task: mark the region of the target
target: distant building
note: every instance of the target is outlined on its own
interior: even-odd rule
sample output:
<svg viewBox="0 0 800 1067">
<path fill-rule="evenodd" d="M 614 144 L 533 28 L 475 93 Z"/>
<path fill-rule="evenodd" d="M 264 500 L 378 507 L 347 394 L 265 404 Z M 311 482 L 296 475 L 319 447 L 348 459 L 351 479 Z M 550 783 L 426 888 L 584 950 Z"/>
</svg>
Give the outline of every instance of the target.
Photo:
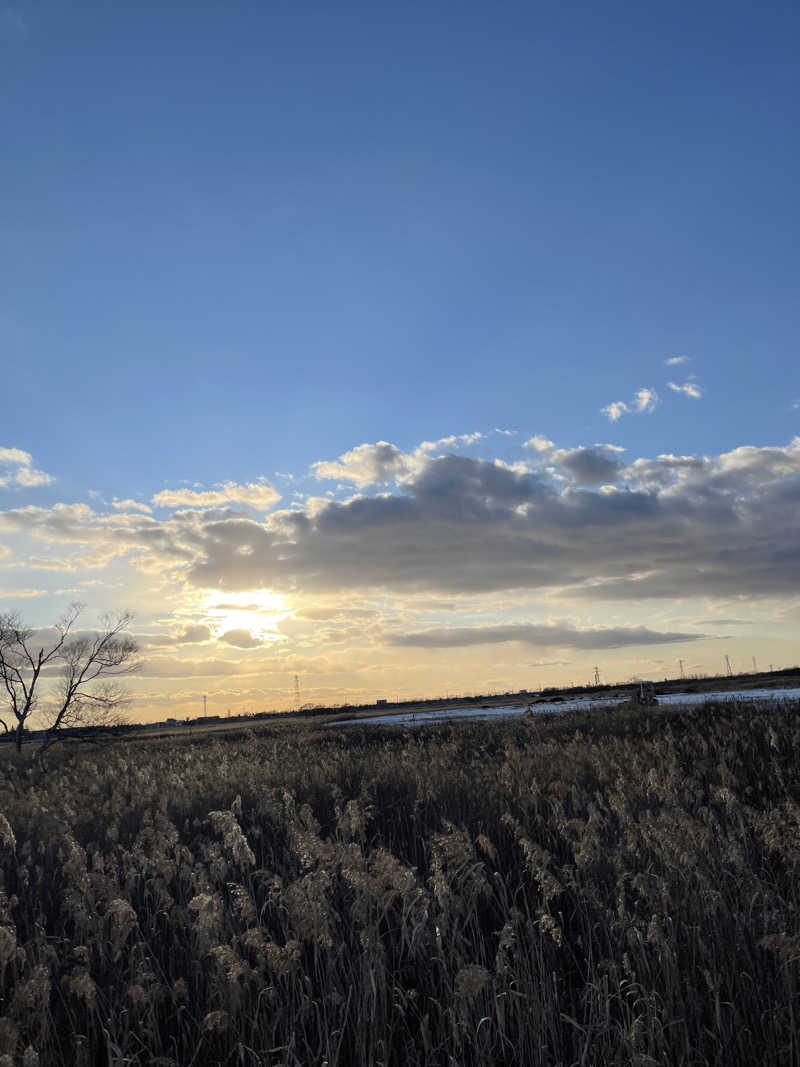
<svg viewBox="0 0 800 1067">
<path fill-rule="evenodd" d="M 376 699 L 375 706 L 378 707 L 387 706 L 388 702 L 386 698 Z"/>
</svg>

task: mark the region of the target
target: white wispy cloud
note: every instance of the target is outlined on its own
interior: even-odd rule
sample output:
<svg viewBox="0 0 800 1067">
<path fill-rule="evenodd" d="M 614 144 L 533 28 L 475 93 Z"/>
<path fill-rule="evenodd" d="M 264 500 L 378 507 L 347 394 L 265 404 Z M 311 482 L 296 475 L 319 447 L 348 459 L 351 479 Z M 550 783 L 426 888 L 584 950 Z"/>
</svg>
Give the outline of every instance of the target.
<svg viewBox="0 0 800 1067">
<path fill-rule="evenodd" d="M 152 509 L 147 504 L 130 499 L 119 499 L 115 498 L 110 505 L 117 511 L 138 511 L 147 514 L 152 514 Z"/>
<path fill-rule="evenodd" d="M 279 493 L 263 478 L 258 481 L 245 484 L 226 482 L 211 490 L 180 489 L 176 490 L 164 490 L 152 496 L 152 502 L 155 506 L 169 508 L 180 508 L 184 507 L 203 509 L 214 508 L 231 504 L 245 505 L 256 510 L 265 511 L 270 510 L 281 498 Z"/>
<path fill-rule="evenodd" d="M 485 434 L 477 432 L 455 435 L 457 434 L 451 434 L 433 441 L 422 441 L 418 447 L 418 451 L 427 453 L 438 451 L 442 449 L 452 449 L 458 447 L 469 446 L 485 438 Z"/>
<path fill-rule="evenodd" d="M 468 433 L 447 435 L 437 439 L 423 441 L 411 452 L 404 452 L 392 443 L 382 440 L 372 443 L 363 443 L 342 454 L 334 461 L 319 461 L 312 464 L 310 473 L 319 480 L 334 480 L 344 483 L 352 483 L 361 490 L 370 486 L 389 485 L 392 481 L 400 483 L 415 475 L 437 455 L 456 451 L 486 439 L 486 435 L 478 431 Z M 514 431 L 501 431 L 510 435 Z"/>
<path fill-rule="evenodd" d="M 635 411 L 638 413 L 650 413 L 654 411 L 659 402 L 659 398 L 657 393 L 654 389 L 643 387 L 636 392 L 634 400 Z"/>
<path fill-rule="evenodd" d="M 618 421 L 623 415 L 631 413 L 638 414 L 652 413 L 658 405 L 659 401 L 658 394 L 655 389 L 648 387 L 642 387 L 636 391 L 630 403 L 618 400 L 610 403 L 601 409 L 601 413 L 605 415 L 612 422 Z"/>
<path fill-rule="evenodd" d="M 616 422 L 623 415 L 628 413 L 630 410 L 627 404 L 622 401 L 615 401 L 610 403 L 601 409 L 601 413 L 607 416 L 611 422 Z"/>
<path fill-rule="evenodd" d="M 11 487 L 32 488 L 50 484 L 53 480 L 52 476 L 34 467 L 31 454 L 21 449 L 10 447 L 0 447 L 0 488 Z"/>
<path fill-rule="evenodd" d="M 326 479 L 350 482 L 362 488 L 374 484 L 387 484 L 390 480 L 408 472 L 410 457 L 391 443 L 382 440 L 374 443 L 363 443 L 340 455 L 337 461 L 319 461 L 312 464 L 311 470 L 314 477 L 321 480 Z"/>
<path fill-rule="evenodd" d="M 702 391 L 698 386 L 691 382 L 686 382 L 682 386 L 671 381 L 667 383 L 669 388 L 673 391 L 691 398 L 698 399 L 702 397 Z"/>
<path fill-rule="evenodd" d="M 666 358 L 664 362 L 668 366 L 675 366 L 685 364 L 690 361 L 690 357 L 683 355 Z"/>
</svg>

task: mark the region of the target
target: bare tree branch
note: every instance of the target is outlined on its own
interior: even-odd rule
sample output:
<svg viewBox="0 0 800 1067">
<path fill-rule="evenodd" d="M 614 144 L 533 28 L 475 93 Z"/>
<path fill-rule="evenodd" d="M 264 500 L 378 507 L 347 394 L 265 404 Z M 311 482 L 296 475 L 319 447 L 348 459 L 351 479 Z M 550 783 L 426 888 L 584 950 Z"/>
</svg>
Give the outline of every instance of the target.
<svg viewBox="0 0 800 1067">
<path fill-rule="evenodd" d="M 44 754 L 66 731 L 78 727 L 94 727 L 114 725 L 120 721 L 119 714 L 129 698 L 117 680 L 138 669 L 136 644 L 126 631 L 133 619 L 129 612 L 106 616 L 102 620 L 103 630 L 92 635 L 73 635 L 75 623 L 83 609 L 81 604 L 73 604 L 55 626 L 56 636 L 49 645 L 36 648 L 33 642 L 35 631 L 24 626 L 17 614 L 0 615 L 0 680 L 5 691 L 5 702 L 11 717 L 12 729 L 0 718 L 6 733 L 14 732 L 18 751 L 21 747 L 28 720 L 38 707 L 46 716 L 37 758 L 41 761 Z M 59 662 L 62 666 L 59 679 L 44 701 L 40 700 L 43 669 Z"/>
</svg>

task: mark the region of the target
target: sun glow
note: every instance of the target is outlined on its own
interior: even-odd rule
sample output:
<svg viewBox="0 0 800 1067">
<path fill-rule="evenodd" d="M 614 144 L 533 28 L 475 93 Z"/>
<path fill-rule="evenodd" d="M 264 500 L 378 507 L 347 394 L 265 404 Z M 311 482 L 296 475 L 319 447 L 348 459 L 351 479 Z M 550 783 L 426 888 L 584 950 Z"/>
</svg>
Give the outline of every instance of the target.
<svg viewBox="0 0 800 1067">
<path fill-rule="evenodd" d="M 275 625 L 287 612 L 286 598 L 282 595 L 265 589 L 259 589 L 238 593 L 213 592 L 206 594 L 202 608 L 204 620 L 218 635 L 234 630 L 245 630 L 250 632 L 253 637 L 265 638 L 275 634 Z"/>
</svg>

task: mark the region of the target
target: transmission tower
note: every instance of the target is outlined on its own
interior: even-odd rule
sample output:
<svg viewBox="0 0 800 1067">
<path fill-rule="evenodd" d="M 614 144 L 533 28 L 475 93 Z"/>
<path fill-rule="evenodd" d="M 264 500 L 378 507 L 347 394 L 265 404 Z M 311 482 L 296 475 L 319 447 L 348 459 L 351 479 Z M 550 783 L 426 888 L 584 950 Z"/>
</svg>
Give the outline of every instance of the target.
<svg viewBox="0 0 800 1067">
<path fill-rule="evenodd" d="M 300 689 L 299 678 L 296 673 L 294 676 L 294 690 L 295 704 L 297 710 L 300 706 Z"/>
<path fill-rule="evenodd" d="M 204 719 L 207 715 L 207 695 L 203 695 L 203 713 Z"/>
<path fill-rule="evenodd" d="M 753 671 L 754 673 L 758 673 L 756 658 L 755 656 L 752 657 L 753 667 Z"/>
<path fill-rule="evenodd" d="M 600 683 L 600 676 L 599 667 L 595 665 L 594 670 L 594 685 L 599 687 Z"/>
<path fill-rule="evenodd" d="M 684 662 L 681 658 L 679 661 L 680 673 L 681 680 L 685 678 L 684 667 Z"/>
<path fill-rule="evenodd" d="M 725 655 L 726 671 L 728 677 L 732 677 L 733 673 L 729 658 L 727 654 Z"/>
</svg>

